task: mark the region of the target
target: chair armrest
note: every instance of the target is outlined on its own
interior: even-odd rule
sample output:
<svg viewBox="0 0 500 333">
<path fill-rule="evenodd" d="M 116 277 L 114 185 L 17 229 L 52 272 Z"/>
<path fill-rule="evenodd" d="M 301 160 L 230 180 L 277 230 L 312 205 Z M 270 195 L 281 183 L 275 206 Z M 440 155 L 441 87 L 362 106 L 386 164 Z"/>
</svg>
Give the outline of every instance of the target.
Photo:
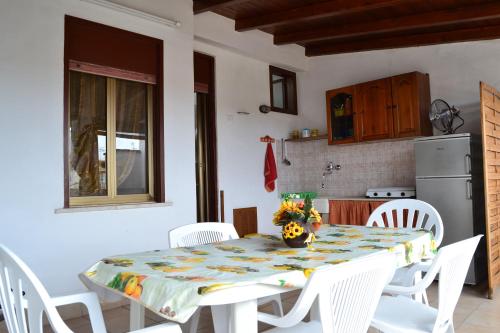
<svg viewBox="0 0 500 333">
<path fill-rule="evenodd" d="M 98 305 L 99 303 L 95 293 L 91 292 L 85 292 L 81 293 L 54 297 L 51 298 L 53 302 L 56 307 L 59 306 L 80 303 L 85 304 L 88 308 L 89 304 L 92 307 L 96 301 Z"/>
<path fill-rule="evenodd" d="M 270 325 L 277 327 L 284 327 L 283 318 L 284 317 L 280 317 L 266 313 L 260 312 L 258 312 L 258 321 L 263 322 Z M 296 323 L 292 323 L 292 327 L 294 324 Z"/>
<path fill-rule="evenodd" d="M 137 330 L 130 332 L 131 333 L 182 333 L 181 329 L 179 325 L 174 323 L 162 323 L 164 324 L 160 324 L 153 326 L 148 327 L 143 329 Z"/>
<path fill-rule="evenodd" d="M 423 271 L 427 273 L 420 281 L 415 284 L 411 286 L 400 286 L 388 284 L 382 292 L 387 293 L 394 295 L 404 295 L 409 296 L 414 295 L 418 293 L 424 292 L 432 283 L 438 271 L 435 268 L 431 263 L 419 263 L 414 265 L 415 267 L 410 268 L 406 275 L 413 277 L 416 272 Z"/>
<path fill-rule="evenodd" d="M 399 295 L 410 296 L 415 294 L 421 292 L 420 288 L 415 288 L 415 286 L 408 287 L 402 286 L 392 285 L 388 285 L 384 288 L 383 292 L 386 293 L 393 295 Z"/>
<path fill-rule="evenodd" d="M 432 261 L 421 261 L 423 262 L 416 263 L 409 268 L 407 274 L 413 276 L 418 272 L 425 272 L 427 273 L 432 265 Z"/>
<path fill-rule="evenodd" d="M 87 309 L 89 316 L 93 332 L 97 333 L 102 332 L 106 332 L 103 316 L 98 297 L 95 292 L 86 292 L 82 293 L 57 297 L 53 297 L 52 300 L 55 306 L 59 306 L 71 304 L 75 304 L 80 303 L 85 305 Z"/>
</svg>

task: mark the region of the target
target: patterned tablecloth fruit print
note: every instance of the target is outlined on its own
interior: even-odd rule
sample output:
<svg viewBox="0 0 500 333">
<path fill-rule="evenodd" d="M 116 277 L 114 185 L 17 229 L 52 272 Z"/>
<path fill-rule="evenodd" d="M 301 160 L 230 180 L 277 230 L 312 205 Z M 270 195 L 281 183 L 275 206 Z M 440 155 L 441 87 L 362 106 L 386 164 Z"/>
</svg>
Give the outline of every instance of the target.
<svg viewBox="0 0 500 333">
<path fill-rule="evenodd" d="M 254 234 L 241 239 L 188 248 L 182 248 L 162 250 L 109 257 L 101 260 L 85 272 L 90 281 L 100 286 L 134 299 L 151 310 L 169 319 L 184 323 L 195 312 L 203 295 L 224 288 L 261 283 L 293 288 L 304 286 L 308 276 L 318 267 L 327 264 L 336 264 L 388 250 L 396 254 L 398 267 L 402 267 L 433 256 L 436 250 L 432 234 L 423 230 L 415 231 L 399 229 L 338 225 L 324 225 L 317 233 L 317 239 L 312 248 L 296 249 L 288 248 L 280 238 L 272 235 Z"/>
</svg>

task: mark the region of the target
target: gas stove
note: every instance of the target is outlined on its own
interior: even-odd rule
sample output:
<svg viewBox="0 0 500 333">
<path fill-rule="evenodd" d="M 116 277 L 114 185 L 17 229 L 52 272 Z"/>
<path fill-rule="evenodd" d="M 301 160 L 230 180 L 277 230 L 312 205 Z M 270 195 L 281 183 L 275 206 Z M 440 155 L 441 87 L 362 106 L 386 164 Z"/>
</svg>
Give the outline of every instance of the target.
<svg viewBox="0 0 500 333">
<path fill-rule="evenodd" d="M 416 196 L 416 192 L 415 187 L 383 187 L 379 188 L 374 188 L 368 189 L 366 193 L 366 197 L 371 198 L 413 198 Z"/>
</svg>

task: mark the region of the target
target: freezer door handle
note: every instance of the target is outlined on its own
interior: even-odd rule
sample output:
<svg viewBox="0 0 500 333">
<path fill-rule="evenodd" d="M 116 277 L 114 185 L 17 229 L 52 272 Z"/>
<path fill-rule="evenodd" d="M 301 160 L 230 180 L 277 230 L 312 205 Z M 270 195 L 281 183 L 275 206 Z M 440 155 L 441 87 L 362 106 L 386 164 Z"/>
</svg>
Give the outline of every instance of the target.
<svg viewBox="0 0 500 333">
<path fill-rule="evenodd" d="M 470 180 L 466 180 L 466 197 L 468 200 L 472 200 L 472 181 Z"/>
<path fill-rule="evenodd" d="M 466 174 L 471 174 L 472 172 L 472 159 L 471 154 L 467 154 L 464 156 L 465 162 L 465 168 Z"/>
</svg>

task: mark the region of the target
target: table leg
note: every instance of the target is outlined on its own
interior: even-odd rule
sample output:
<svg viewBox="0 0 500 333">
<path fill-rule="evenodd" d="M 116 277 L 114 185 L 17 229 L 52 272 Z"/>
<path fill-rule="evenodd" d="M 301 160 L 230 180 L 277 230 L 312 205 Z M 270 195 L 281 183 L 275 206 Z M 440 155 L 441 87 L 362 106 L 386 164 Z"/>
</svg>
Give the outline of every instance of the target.
<svg viewBox="0 0 500 333">
<path fill-rule="evenodd" d="M 230 309 L 230 305 L 213 305 L 215 306 L 211 306 L 211 310 L 213 322 L 214 329 L 215 333 L 229 333 L 230 331 L 229 327 Z"/>
<path fill-rule="evenodd" d="M 251 300 L 233 304 L 231 306 L 231 333 L 258 333 L 257 308 L 257 300 L 255 299 Z"/>
<path fill-rule="evenodd" d="M 130 303 L 130 331 L 133 331 L 141 329 L 145 327 L 145 309 L 142 305 L 137 302 L 131 300 Z"/>
</svg>

